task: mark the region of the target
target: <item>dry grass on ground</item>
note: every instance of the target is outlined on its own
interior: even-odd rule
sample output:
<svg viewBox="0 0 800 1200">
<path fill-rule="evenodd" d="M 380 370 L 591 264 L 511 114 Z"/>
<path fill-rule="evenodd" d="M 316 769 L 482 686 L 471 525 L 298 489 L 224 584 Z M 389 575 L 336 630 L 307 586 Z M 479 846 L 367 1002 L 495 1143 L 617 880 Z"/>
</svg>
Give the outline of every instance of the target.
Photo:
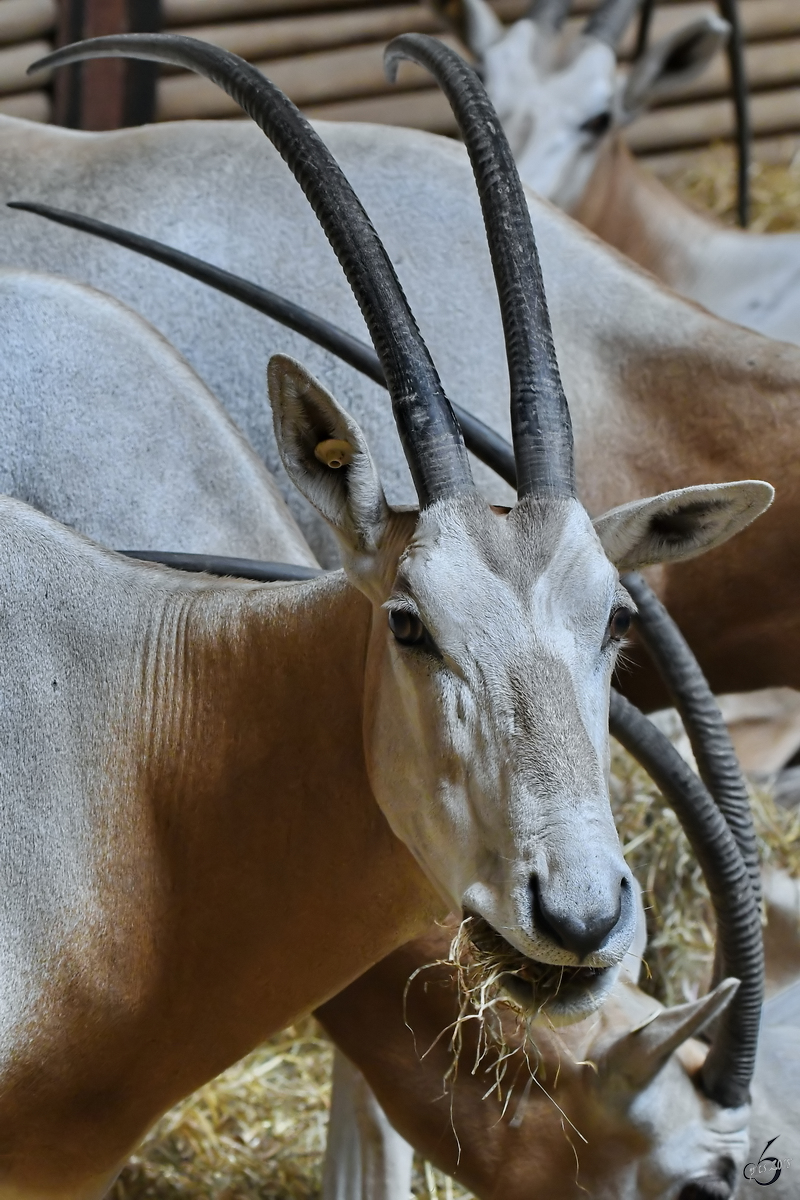
<svg viewBox="0 0 800 1200">
<path fill-rule="evenodd" d="M 702 211 L 708 212 L 729 225 L 736 225 L 736 177 L 734 156 L 730 147 L 718 144 L 699 156 L 692 164 L 668 176 L 665 181 L 674 192 Z M 780 232 L 800 229 L 800 155 L 797 162 L 775 165 L 756 163 L 751 165 L 751 229 L 756 232 Z"/>
</svg>

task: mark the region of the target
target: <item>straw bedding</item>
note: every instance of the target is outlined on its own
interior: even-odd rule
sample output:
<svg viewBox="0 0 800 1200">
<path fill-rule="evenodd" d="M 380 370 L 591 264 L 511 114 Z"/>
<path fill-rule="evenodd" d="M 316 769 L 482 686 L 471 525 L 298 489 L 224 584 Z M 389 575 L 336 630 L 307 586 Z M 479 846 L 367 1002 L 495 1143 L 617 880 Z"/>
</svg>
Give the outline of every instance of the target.
<svg viewBox="0 0 800 1200">
<path fill-rule="evenodd" d="M 717 145 L 697 157 L 691 164 L 666 177 L 664 181 L 675 193 L 695 207 L 730 225 L 736 225 L 736 182 L 734 156 L 730 146 Z M 752 163 L 750 181 L 751 215 L 750 228 L 755 232 L 780 232 L 800 229 L 800 154 L 789 164 Z"/>
<path fill-rule="evenodd" d="M 328 1107 L 331 1048 L 310 1017 L 288 1029 L 177 1106 L 156 1125 L 127 1166 L 111 1194 L 115 1200 L 308 1200 L 319 1196 Z M 626 856 L 645 891 L 650 935 L 642 986 L 668 1004 L 698 995 L 709 974 L 714 924 L 704 883 L 677 822 L 646 775 L 618 748 L 613 758 L 612 797 Z M 728 223 L 734 224 L 735 184 L 732 154 L 718 146 L 668 181 L 679 195 Z M 788 166 L 754 165 L 752 178 L 753 228 L 764 232 L 800 228 L 800 163 Z M 763 858 L 800 876 L 800 813 L 778 808 L 764 791 L 753 796 L 753 807 Z M 468 1200 L 468 1194 L 427 1165 L 417 1162 L 413 1195 L 426 1200 Z"/>
</svg>

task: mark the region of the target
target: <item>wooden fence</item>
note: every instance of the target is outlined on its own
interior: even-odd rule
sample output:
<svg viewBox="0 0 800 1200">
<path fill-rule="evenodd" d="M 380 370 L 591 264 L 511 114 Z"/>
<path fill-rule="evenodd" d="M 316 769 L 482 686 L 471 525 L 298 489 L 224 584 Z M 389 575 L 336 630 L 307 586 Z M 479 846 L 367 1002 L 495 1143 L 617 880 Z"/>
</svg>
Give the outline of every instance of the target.
<svg viewBox="0 0 800 1200">
<path fill-rule="evenodd" d="M 410 29 L 438 33 L 454 44 L 430 10 L 418 3 L 388 3 L 377 0 L 160 0 L 160 27 L 195 36 L 235 51 L 261 67 L 309 116 L 408 125 L 443 133 L 454 132 L 450 109 L 425 72 L 407 63 L 401 69 L 397 86 L 388 85 L 383 74 L 382 47 L 390 37 Z M 785 155 L 800 145 L 800 0 L 740 0 L 756 150 L 763 158 Z M 0 0 L 0 111 L 42 122 L 55 117 L 50 81 L 24 75 L 29 63 L 46 52 L 59 36 L 64 40 L 64 12 L 75 0 Z M 651 157 L 731 137 L 734 125 L 725 60 L 721 54 L 706 74 L 663 105 L 641 118 L 629 131 L 629 141 L 637 153 Z M 163 71 L 155 83 L 153 116 L 157 120 L 237 116 L 239 108 L 212 84 L 184 72 Z M 106 71 L 91 88 L 84 79 L 82 111 L 73 98 L 71 124 L 100 128 L 136 121 L 136 102 L 112 100 L 113 78 Z M 650 38 L 658 37 L 715 6 L 695 0 L 662 0 L 655 14 Z M 526 0 L 496 0 L 495 8 L 505 22 L 523 13 Z M 94 8 L 108 15 L 125 0 L 82 0 L 81 10 Z M 579 25 L 593 0 L 577 0 L 570 24 Z M 157 11 L 153 0 L 127 0 L 132 12 Z M 65 101 L 56 96 L 56 116 L 64 121 Z M 634 29 L 629 30 L 622 53 L 631 53 Z"/>
</svg>

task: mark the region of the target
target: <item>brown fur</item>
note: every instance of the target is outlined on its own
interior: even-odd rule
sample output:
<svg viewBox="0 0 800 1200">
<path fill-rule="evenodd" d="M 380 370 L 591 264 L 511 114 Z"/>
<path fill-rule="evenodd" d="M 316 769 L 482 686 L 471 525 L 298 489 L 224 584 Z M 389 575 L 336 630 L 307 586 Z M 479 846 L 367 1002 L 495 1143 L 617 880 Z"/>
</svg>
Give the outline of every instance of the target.
<svg viewBox="0 0 800 1200">
<path fill-rule="evenodd" d="M 657 179 L 638 164 L 620 135 L 614 135 L 603 147 L 585 192 L 573 216 L 605 241 L 674 289 L 680 291 L 687 275 L 692 273 L 691 244 L 718 231 L 719 226 L 678 199 Z"/>
<path fill-rule="evenodd" d="M 35 1040 L 21 1046 L 0 1093 L 0 1183 L 54 1195 L 77 1195 L 78 1184 L 113 1171 L 158 1114 L 295 1017 L 341 989 L 367 966 L 427 926 L 442 906 L 403 844 L 393 836 L 372 795 L 364 768 L 361 701 L 371 620 L 371 606 L 342 576 L 295 587 L 294 637 L 275 637 L 275 589 L 213 583 L 174 593 L 137 649 L 146 664 L 137 697 L 120 697 L 111 709 L 138 715 L 114 721 L 106 749 L 115 787 L 97 837 L 109 845 L 108 868 L 94 942 L 90 916 L 64 951 L 58 980 L 49 980 L 47 1003 L 29 1017 Z"/>
<path fill-rule="evenodd" d="M 677 324 L 674 300 L 665 288 L 660 308 L 658 289 L 647 288 L 651 301 L 650 323 L 660 336 L 630 345 L 623 356 L 618 343 L 599 346 L 616 386 L 612 394 L 598 385 L 598 408 L 585 414 L 582 408 L 573 409 L 579 493 L 589 512 L 596 515 L 615 505 L 675 487 L 740 478 L 761 478 L 776 487 L 775 502 L 758 523 L 711 553 L 683 564 L 652 569 L 649 578 L 687 637 L 717 694 L 783 685 L 800 688 L 800 611 L 798 604 L 797 556 L 791 552 L 800 523 L 800 478 L 796 467 L 800 436 L 800 351 L 789 344 L 771 341 L 744 329 L 736 329 L 688 303 L 682 304 Z M 622 674 L 623 686 L 637 702 L 652 708 L 668 702 L 654 672 L 647 668 Z"/>
</svg>

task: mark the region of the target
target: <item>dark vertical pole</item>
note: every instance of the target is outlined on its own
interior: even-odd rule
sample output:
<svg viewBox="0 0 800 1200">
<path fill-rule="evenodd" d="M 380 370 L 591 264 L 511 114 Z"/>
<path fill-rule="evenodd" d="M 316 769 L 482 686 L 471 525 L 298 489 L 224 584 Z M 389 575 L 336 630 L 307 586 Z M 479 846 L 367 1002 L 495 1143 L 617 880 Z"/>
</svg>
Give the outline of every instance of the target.
<svg viewBox="0 0 800 1200">
<path fill-rule="evenodd" d="M 652 21 L 654 9 L 654 0 L 643 0 L 640 10 L 638 29 L 634 54 L 634 60 L 638 60 L 644 53 L 647 48 L 650 28 Z"/>
<path fill-rule="evenodd" d="M 731 24 L 731 33 L 728 44 L 728 55 L 736 118 L 736 136 L 738 160 L 738 220 L 741 227 L 746 228 L 749 222 L 749 173 L 751 141 L 749 98 L 744 58 L 744 40 L 737 0 L 719 0 L 720 14 Z"/>
<path fill-rule="evenodd" d="M 82 64 L 75 64 L 56 71 L 53 78 L 54 113 L 53 119 L 56 124 L 78 129 L 81 125 L 81 98 Z M 60 0 L 56 41 L 59 46 L 78 40 L 82 37 L 83 23 L 83 0 Z"/>
<path fill-rule="evenodd" d="M 156 87 L 159 71 L 159 64 L 132 60 L 126 60 L 128 71 L 125 98 L 124 125 L 139 125 L 153 121 L 155 117 Z M 160 30 L 161 26 L 160 0 L 127 0 L 129 12 L 129 32 L 152 32 Z"/>
<path fill-rule="evenodd" d="M 71 66 L 56 72 L 54 84 L 54 110 L 56 123 L 81 129 L 104 130 L 148 122 L 155 117 L 156 64 L 119 59 L 99 59 Z M 63 45 L 80 39 L 116 33 L 157 31 L 160 26 L 159 0 L 60 0 L 58 44 Z"/>
</svg>

